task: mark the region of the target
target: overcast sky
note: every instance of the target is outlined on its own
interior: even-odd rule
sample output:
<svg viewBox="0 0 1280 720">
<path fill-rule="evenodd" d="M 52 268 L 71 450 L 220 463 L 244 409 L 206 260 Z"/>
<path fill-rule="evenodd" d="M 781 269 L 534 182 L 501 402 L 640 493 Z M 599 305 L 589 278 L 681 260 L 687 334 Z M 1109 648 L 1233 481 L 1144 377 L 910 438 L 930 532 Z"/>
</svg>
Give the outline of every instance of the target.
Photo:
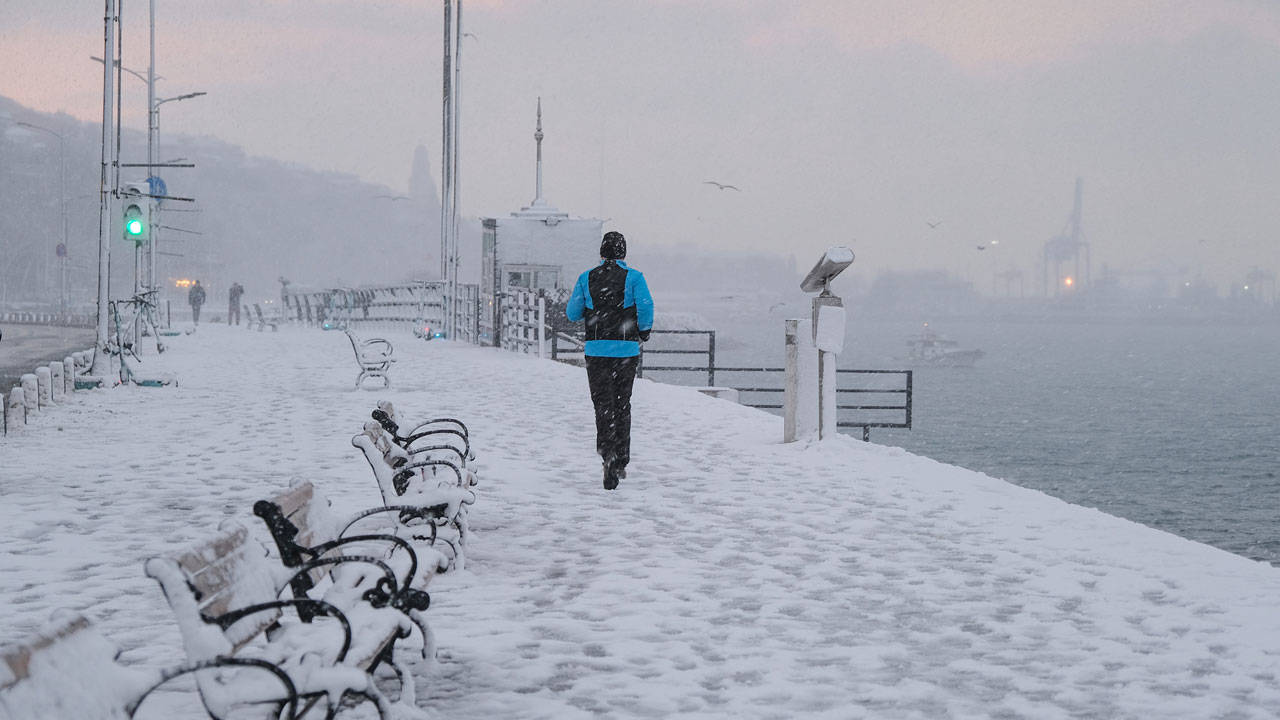
<svg viewBox="0 0 1280 720">
<path fill-rule="evenodd" d="M 1226 284 L 1255 266 L 1280 270 L 1280 7 L 1271 0 L 982 0 L 812 0 L 465 0 L 462 115 L 462 208 L 466 215 L 501 215 L 529 203 L 534 192 L 533 129 L 536 98 L 543 97 L 546 199 L 567 212 L 602 217 L 637 242 L 792 252 L 803 267 L 827 244 L 851 244 L 861 270 L 947 266 L 989 292 L 994 273 L 1014 267 L 1036 281 L 1043 242 L 1065 226 L 1076 176 L 1084 178 L 1084 222 L 1097 276 L 1102 267 L 1180 271 Z M 215 135 L 259 153 L 406 189 L 414 145 L 424 143 L 439 163 L 442 3 L 419 0 L 157 0 L 159 95 L 202 90 L 208 97 L 163 106 L 162 125 L 167 144 L 182 133 Z M 0 0 L 0 93 L 35 108 L 100 121 L 102 43 L 102 0 Z M 125 66 L 146 71 L 146 0 L 125 0 Z M 126 124 L 145 128 L 145 86 L 126 75 Z M 732 183 L 742 191 L 717 190 L 704 180 Z"/>
</svg>

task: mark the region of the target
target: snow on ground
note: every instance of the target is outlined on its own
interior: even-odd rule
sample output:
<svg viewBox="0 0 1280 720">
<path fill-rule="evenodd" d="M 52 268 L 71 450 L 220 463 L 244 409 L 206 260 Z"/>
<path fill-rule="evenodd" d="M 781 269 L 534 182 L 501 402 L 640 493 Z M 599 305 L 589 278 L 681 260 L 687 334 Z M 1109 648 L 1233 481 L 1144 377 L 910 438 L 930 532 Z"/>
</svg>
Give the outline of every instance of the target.
<svg viewBox="0 0 1280 720">
<path fill-rule="evenodd" d="M 343 334 L 298 329 L 264 333 L 207 325 L 143 367 L 177 371 L 181 386 L 86 392 L 35 420 L 24 435 L 0 439 L 0 639 L 34 632 L 59 605 L 84 611 L 124 651 L 122 661 L 151 667 L 181 659 L 178 633 L 158 587 L 142 573 L 144 559 L 206 536 L 226 517 L 252 522 L 251 504 L 302 476 L 351 511 L 379 503 L 371 472 L 349 443 L 378 399 L 389 398 L 409 417 L 456 415 L 470 424 L 482 474 L 467 571 L 438 578 L 429 612 L 441 648 L 439 663 L 417 663 L 419 704 L 442 718 L 684 717 L 761 718 L 1259 718 L 1280 716 L 1280 570 L 962 469 L 843 436 L 818 446 L 780 444 L 780 419 L 683 388 L 636 382 L 633 463 L 618 492 L 602 491 L 584 371 L 500 351 L 399 337 L 391 391 L 355 390 L 352 351 Z M 366 705 L 349 717 L 372 717 Z"/>
</svg>

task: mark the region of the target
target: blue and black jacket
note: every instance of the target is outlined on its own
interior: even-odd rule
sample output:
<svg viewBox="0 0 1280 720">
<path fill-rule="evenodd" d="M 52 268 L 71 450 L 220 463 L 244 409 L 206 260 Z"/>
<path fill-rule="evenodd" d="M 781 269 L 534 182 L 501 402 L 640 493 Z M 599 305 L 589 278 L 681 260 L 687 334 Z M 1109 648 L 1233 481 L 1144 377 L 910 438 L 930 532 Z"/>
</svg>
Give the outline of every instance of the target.
<svg viewBox="0 0 1280 720">
<path fill-rule="evenodd" d="M 585 320 L 586 330 L 585 355 L 601 357 L 631 357 L 639 355 L 640 333 L 652 329 L 654 310 L 653 301 L 642 273 L 627 266 L 623 261 L 602 260 L 598 266 L 580 274 L 566 308 L 566 314 L 569 320 L 576 322 Z"/>
</svg>

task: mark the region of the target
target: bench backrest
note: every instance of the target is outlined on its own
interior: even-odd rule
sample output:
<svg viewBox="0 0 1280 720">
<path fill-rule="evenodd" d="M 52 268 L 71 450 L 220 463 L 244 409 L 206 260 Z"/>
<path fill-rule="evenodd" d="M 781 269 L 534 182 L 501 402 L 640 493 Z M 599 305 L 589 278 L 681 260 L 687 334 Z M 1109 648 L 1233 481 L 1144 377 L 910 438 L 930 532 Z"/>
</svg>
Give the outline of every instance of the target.
<svg viewBox="0 0 1280 720">
<path fill-rule="evenodd" d="M 279 508 L 283 517 L 297 531 L 291 541 L 301 547 L 312 547 L 334 539 L 344 529 L 339 526 L 339 519 L 331 512 L 329 501 L 317 493 L 311 481 L 303 481 L 267 501 Z M 303 597 L 310 588 L 321 581 L 332 568 L 327 565 L 321 565 L 308 572 L 309 582 L 296 578 L 293 587 L 295 597 Z M 293 549 L 282 545 L 277 539 L 277 547 L 285 564 L 289 566 L 297 565 L 311 558 L 292 557 Z M 270 523 L 268 519 L 255 507 L 255 513 Z M 341 553 L 332 551 L 326 555 L 336 555 Z"/>
<path fill-rule="evenodd" d="M 176 555 L 152 558 L 145 564 L 146 573 L 160 584 L 178 623 L 190 660 L 200 661 L 234 652 L 276 622 L 280 614 L 279 610 L 254 614 L 240 620 L 224 630 L 205 621 L 234 610 L 278 599 L 278 585 L 284 579 L 267 558 L 266 549 L 250 536 L 248 527 L 232 522 L 229 527 L 211 540 L 194 545 Z"/>
<path fill-rule="evenodd" d="M 158 673 L 146 672 L 119 665 L 116 661 L 118 649 L 107 640 L 81 615 L 59 610 L 47 627 L 28 640 L 0 649 L 0 716 L 8 720 L 47 720 L 51 718 L 74 718 L 78 720 L 123 720 L 129 718 L 135 705 L 160 678 Z"/>
</svg>

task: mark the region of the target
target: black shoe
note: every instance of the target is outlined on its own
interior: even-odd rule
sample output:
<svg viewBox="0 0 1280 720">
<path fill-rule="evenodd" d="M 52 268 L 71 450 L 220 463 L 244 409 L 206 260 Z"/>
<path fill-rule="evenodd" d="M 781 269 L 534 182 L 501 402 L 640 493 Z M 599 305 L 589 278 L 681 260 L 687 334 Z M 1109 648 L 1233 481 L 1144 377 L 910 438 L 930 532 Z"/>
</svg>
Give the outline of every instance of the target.
<svg viewBox="0 0 1280 720">
<path fill-rule="evenodd" d="M 617 472 L 608 462 L 603 465 L 603 487 L 607 490 L 614 490 L 618 487 L 619 476 Z"/>
</svg>

